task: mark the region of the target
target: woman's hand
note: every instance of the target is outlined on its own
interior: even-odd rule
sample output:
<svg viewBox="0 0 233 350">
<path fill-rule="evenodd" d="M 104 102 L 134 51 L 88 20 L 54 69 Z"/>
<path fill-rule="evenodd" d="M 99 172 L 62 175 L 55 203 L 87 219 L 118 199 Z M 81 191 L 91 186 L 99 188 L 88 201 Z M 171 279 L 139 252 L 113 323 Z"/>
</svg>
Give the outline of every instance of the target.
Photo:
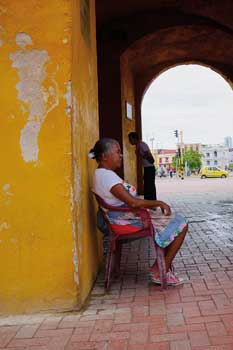
<svg viewBox="0 0 233 350">
<path fill-rule="evenodd" d="M 161 202 L 160 206 L 161 210 L 164 214 L 166 216 L 172 215 L 171 214 L 171 209 L 169 205 L 164 202 Z"/>
<path fill-rule="evenodd" d="M 114 196 L 124 203 L 126 203 L 129 207 L 134 208 L 149 208 L 147 209 L 156 208 L 160 208 L 164 215 L 168 216 L 171 215 L 171 209 L 169 205 L 162 201 L 154 200 L 147 200 L 141 199 L 137 197 L 134 197 L 130 194 L 127 191 L 122 184 L 123 183 L 120 183 L 113 186 L 110 191 Z"/>
</svg>

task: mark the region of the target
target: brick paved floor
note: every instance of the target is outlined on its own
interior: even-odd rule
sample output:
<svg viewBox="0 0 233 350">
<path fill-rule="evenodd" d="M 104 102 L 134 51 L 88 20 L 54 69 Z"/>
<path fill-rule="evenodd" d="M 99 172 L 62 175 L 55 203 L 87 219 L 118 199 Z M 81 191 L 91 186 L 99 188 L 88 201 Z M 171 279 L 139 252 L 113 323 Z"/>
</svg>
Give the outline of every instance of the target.
<svg viewBox="0 0 233 350">
<path fill-rule="evenodd" d="M 233 219 L 233 181 L 215 183 L 217 187 L 209 188 L 209 183 L 196 183 L 187 190 L 182 190 L 188 183 L 157 181 L 157 186 L 163 198 L 167 200 L 175 210 L 183 213 L 189 218 L 190 226 L 189 233 L 184 244 L 175 261 L 175 270 L 187 280 L 183 286 L 170 287 L 165 291 L 161 291 L 159 286 L 152 285 L 148 277 L 148 267 L 153 258 L 153 251 L 148 240 L 136 241 L 130 244 L 125 245 L 121 268 L 122 275 L 120 279 L 113 282 L 109 293 L 104 295 L 102 274 L 99 276 L 86 307 L 80 312 L 54 313 L 5 317 L 0 318 L 0 349 L 63 350 L 91 350 L 95 349 L 110 350 L 233 350 Z M 218 190 L 218 183 L 222 190 Z"/>
</svg>

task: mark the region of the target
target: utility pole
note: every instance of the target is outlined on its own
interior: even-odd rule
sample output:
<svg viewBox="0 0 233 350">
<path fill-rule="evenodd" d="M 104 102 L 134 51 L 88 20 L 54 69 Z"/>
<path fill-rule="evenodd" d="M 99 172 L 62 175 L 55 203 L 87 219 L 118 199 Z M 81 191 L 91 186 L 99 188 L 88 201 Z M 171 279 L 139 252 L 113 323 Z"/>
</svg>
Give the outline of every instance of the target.
<svg viewBox="0 0 233 350">
<path fill-rule="evenodd" d="M 176 176 L 177 178 L 178 170 L 178 162 L 179 160 L 177 154 L 178 154 L 179 140 L 179 132 L 178 130 L 174 130 L 174 136 L 176 137 L 177 141 L 177 145 L 176 160 Z"/>
<path fill-rule="evenodd" d="M 183 181 L 184 177 L 183 160 L 184 151 L 183 140 L 183 131 L 174 130 L 174 134 L 177 139 L 177 149 L 176 166 L 176 174 L 178 169 L 179 172 L 179 176 Z"/>
<path fill-rule="evenodd" d="M 182 180 L 184 179 L 184 175 L 183 160 L 184 152 L 183 137 L 183 131 L 180 131 L 180 151 L 181 155 L 180 160 L 180 176 Z"/>
<path fill-rule="evenodd" d="M 180 131 L 180 142 L 181 156 L 182 161 L 183 159 L 183 152 L 184 154 L 183 149 L 183 131 Z"/>
<path fill-rule="evenodd" d="M 150 137 L 150 140 L 152 145 L 151 150 L 153 154 L 153 143 L 155 139 L 153 136 L 151 139 Z"/>
</svg>

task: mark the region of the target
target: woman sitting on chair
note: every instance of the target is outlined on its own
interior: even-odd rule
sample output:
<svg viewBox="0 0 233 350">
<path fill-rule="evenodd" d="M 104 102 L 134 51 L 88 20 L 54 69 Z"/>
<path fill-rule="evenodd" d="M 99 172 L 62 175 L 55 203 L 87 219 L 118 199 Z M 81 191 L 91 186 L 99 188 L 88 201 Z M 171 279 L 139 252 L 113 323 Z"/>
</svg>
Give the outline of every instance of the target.
<svg viewBox="0 0 233 350">
<path fill-rule="evenodd" d="M 157 244 L 165 250 L 166 277 L 168 285 L 177 285 L 183 283 L 183 280 L 173 273 L 171 268 L 173 260 L 181 246 L 187 232 L 188 226 L 186 219 L 180 215 L 173 216 L 169 205 L 164 202 L 157 200 L 145 200 L 137 197 L 135 188 L 127 183 L 116 174 L 115 170 L 121 167 L 123 158 L 120 146 L 116 140 L 108 138 L 102 138 L 97 142 L 89 154 L 90 158 L 97 159 L 98 167 L 95 171 L 93 179 L 93 191 L 108 204 L 114 206 L 127 206 L 133 208 L 142 208 L 155 209 L 150 212 L 155 235 L 154 238 Z M 132 218 L 129 213 L 112 212 L 113 217 L 109 212 L 110 219 L 121 225 L 131 224 L 135 227 L 140 224 L 136 217 Z M 160 284 L 160 279 L 158 266 L 156 261 L 150 268 L 150 272 L 151 278 L 154 283 Z M 161 213 L 155 210 L 157 208 L 161 208 Z"/>
</svg>

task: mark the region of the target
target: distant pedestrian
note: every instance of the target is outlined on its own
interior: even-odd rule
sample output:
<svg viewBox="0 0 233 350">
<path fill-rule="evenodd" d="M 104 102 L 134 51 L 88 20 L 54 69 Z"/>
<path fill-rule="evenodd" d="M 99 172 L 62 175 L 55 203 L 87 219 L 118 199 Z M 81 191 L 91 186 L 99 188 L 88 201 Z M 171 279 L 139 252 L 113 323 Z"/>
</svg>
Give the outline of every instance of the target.
<svg viewBox="0 0 233 350">
<path fill-rule="evenodd" d="M 165 177 L 166 177 L 166 175 L 165 170 L 163 164 L 160 168 L 160 178 Z"/>
<path fill-rule="evenodd" d="M 170 178 L 174 177 L 173 176 L 173 170 L 171 168 L 169 172 Z"/>
<path fill-rule="evenodd" d="M 148 200 L 157 200 L 155 182 L 155 172 L 154 159 L 149 147 L 146 143 L 139 139 L 138 133 L 134 132 L 130 132 L 128 135 L 129 141 L 131 145 L 135 145 L 136 147 L 136 153 L 140 160 L 141 159 L 144 170 L 144 198 Z"/>
</svg>

